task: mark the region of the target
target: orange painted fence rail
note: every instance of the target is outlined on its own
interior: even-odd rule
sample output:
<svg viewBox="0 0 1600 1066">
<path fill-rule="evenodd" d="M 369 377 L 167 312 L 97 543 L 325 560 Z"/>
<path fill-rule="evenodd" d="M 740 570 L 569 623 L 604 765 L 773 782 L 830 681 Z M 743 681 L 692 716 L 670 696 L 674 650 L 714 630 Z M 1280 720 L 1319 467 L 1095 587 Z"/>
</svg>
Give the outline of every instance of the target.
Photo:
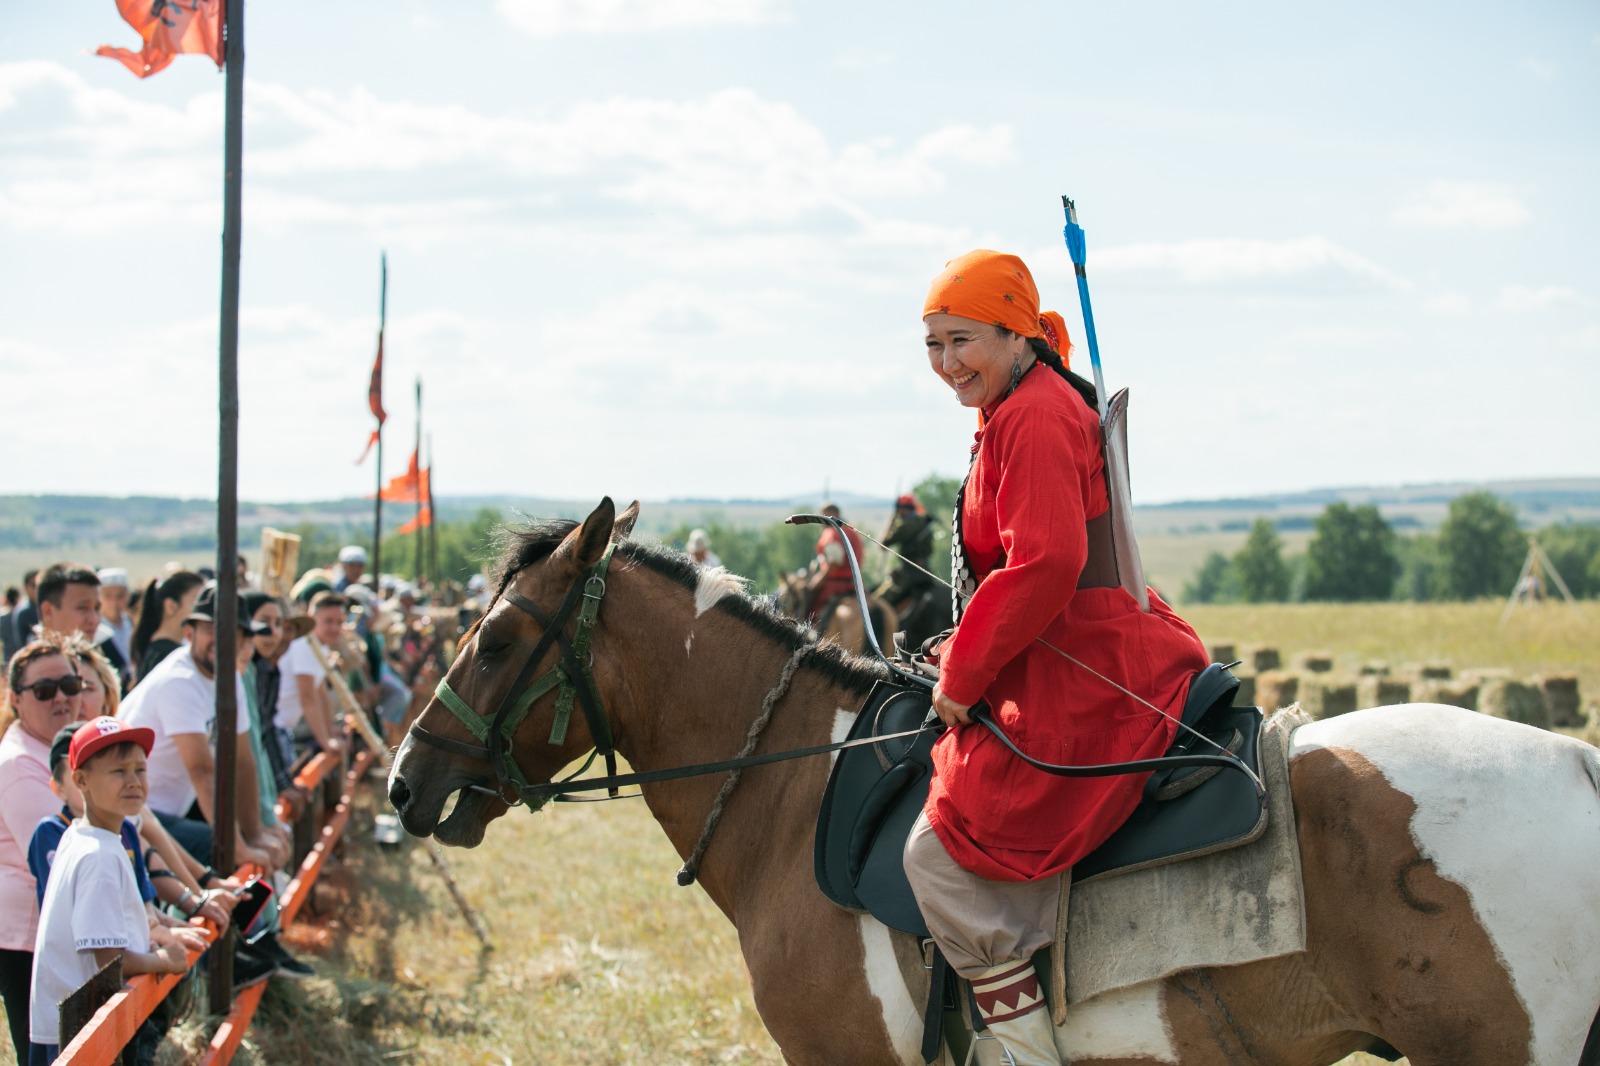
<svg viewBox="0 0 1600 1066">
<path fill-rule="evenodd" d="M 59 1052 L 57 1066 L 112 1066 L 154 1009 L 183 977 L 176 974 L 132 976 L 123 988 L 98 1009 L 88 1024 Z M 301 857 L 297 872 L 279 901 L 280 926 L 290 924 L 314 884 L 329 851 L 336 844 L 347 821 L 355 789 L 374 757 L 372 751 L 360 751 L 344 780 L 336 807 L 329 813 L 309 851 Z M 239 992 L 232 1010 L 215 1035 L 202 1062 L 212 1066 L 222 1066 L 231 1060 L 265 988 L 265 982 Z M 303 765 L 294 782 L 315 798 L 342 765 L 340 757 L 321 752 Z M 202 918 L 192 922 L 214 943 L 218 929 Z M 241 880 L 261 872 L 249 863 L 236 872 Z M 287 823 L 291 812 L 286 802 L 279 799 L 278 816 Z M 308 803 L 303 820 L 314 817 L 320 803 Z M 200 953 L 190 953 L 191 969 Z M 301 830 L 296 824 L 296 840 L 301 840 Z"/>
</svg>

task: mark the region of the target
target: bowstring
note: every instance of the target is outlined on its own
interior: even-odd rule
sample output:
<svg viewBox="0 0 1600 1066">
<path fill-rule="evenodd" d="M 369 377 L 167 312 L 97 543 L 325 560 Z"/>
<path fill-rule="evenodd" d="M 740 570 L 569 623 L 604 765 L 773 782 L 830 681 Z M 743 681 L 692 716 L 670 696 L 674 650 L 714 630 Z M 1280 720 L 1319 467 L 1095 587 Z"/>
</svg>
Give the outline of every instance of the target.
<svg viewBox="0 0 1600 1066">
<path fill-rule="evenodd" d="M 1114 680 L 1102 674 L 1080 660 L 1038 636 L 1035 641 L 1096 678 L 1177 725 L 1179 729 L 1191 734 L 1225 756 L 1234 758 L 1259 787 L 1265 788 L 1258 776 L 1223 745 Z M 921 572 L 947 588 L 955 591 L 950 581 L 907 558 L 861 529 L 843 521 L 842 524 L 851 529 L 895 558 Z"/>
</svg>

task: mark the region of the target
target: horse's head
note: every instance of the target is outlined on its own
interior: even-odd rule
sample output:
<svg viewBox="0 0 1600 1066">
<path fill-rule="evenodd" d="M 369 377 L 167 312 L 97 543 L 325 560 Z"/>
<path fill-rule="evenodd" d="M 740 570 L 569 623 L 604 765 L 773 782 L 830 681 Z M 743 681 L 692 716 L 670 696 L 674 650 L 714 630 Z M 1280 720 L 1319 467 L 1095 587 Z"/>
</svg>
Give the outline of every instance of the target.
<svg viewBox="0 0 1600 1066">
<path fill-rule="evenodd" d="M 594 635 L 607 564 L 616 545 L 631 529 L 639 511 L 635 502 L 619 517 L 608 497 L 579 525 L 559 522 L 514 536 L 501 561 L 501 578 L 494 600 L 480 622 L 463 636 L 456 659 L 399 748 L 390 774 L 389 795 L 407 830 L 417 836 L 435 835 L 443 843 L 471 847 L 480 843 L 488 823 L 508 811 L 520 783 L 541 783 L 597 745 L 586 708 L 592 708 L 604 724 L 603 692 L 608 686 L 590 672 L 589 639 Z M 453 814 L 439 821 L 450 797 L 459 793 Z"/>
</svg>

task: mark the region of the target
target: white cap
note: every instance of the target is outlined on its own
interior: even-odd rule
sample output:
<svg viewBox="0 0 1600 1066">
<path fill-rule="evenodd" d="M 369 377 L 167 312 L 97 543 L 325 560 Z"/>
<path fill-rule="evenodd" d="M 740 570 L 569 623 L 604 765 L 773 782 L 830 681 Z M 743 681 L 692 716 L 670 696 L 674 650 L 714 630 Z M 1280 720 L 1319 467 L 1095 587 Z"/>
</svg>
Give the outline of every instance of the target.
<svg viewBox="0 0 1600 1066">
<path fill-rule="evenodd" d="M 125 588 L 129 586 L 129 579 L 126 569 L 118 567 L 108 567 L 99 570 L 97 575 L 102 586 L 116 586 Z"/>
<path fill-rule="evenodd" d="M 360 564 L 365 565 L 368 560 L 364 548 L 358 545 L 347 545 L 340 549 L 338 557 L 339 563 Z"/>
<path fill-rule="evenodd" d="M 691 531 L 687 538 L 686 545 L 687 551 L 709 550 L 709 536 L 704 529 L 697 528 Z"/>
</svg>

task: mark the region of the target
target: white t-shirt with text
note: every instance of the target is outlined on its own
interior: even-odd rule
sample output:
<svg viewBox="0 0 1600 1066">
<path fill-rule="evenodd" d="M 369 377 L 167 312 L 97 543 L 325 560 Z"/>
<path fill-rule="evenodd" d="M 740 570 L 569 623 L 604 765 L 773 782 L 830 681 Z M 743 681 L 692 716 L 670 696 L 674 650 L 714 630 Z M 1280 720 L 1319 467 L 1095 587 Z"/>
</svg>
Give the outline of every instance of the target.
<svg viewBox="0 0 1600 1066">
<path fill-rule="evenodd" d="M 194 784 L 173 737 L 197 733 L 208 736 L 215 754 L 215 681 L 200 673 L 193 660 L 190 646 L 186 645 L 166 657 L 149 675 L 140 681 L 122 703 L 118 717 L 130 725 L 152 728 L 156 738 L 147 762 L 148 805 L 152 810 L 171 816 L 185 816 L 197 799 Z M 251 728 L 242 679 L 236 673 L 237 705 L 236 733 L 243 734 Z"/>
<path fill-rule="evenodd" d="M 80 818 L 66 829 L 56 852 L 42 904 L 33 962 L 30 1015 L 30 1039 L 35 1044 L 59 1045 L 59 1004 L 97 972 L 95 949 L 118 949 L 143 953 L 150 950 L 148 918 L 121 835 L 97 828 Z"/>
</svg>

